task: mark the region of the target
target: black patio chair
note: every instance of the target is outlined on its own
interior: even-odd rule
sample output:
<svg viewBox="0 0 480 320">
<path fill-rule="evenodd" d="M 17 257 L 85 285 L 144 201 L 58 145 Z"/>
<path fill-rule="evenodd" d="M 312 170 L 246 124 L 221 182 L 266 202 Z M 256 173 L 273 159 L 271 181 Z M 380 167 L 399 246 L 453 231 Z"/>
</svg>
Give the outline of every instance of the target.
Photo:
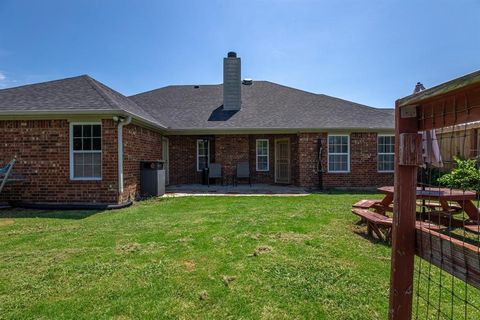
<svg viewBox="0 0 480 320">
<path fill-rule="evenodd" d="M 221 180 L 221 184 L 223 187 L 224 183 L 224 179 L 222 171 L 222 167 L 220 163 L 210 163 L 209 165 L 208 178 L 207 184 L 209 187 L 210 183 L 210 179 L 219 179 Z"/>
<path fill-rule="evenodd" d="M 238 180 L 241 179 L 248 179 L 251 188 L 252 185 L 251 180 L 251 179 L 249 162 L 245 161 L 246 162 L 241 162 L 237 163 L 236 169 L 236 173 L 234 183 L 236 185 L 238 184 Z"/>
</svg>

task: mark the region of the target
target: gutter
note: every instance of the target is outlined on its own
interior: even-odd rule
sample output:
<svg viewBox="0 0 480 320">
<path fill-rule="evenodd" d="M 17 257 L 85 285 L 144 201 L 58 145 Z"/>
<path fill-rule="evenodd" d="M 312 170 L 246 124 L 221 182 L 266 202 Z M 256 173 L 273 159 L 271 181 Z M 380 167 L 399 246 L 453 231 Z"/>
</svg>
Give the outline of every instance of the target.
<svg viewBox="0 0 480 320">
<path fill-rule="evenodd" d="M 22 120 L 23 117 L 25 120 L 48 119 L 52 119 L 52 116 L 57 116 L 61 119 L 67 119 L 73 116 L 91 115 L 106 116 L 114 115 L 117 116 L 132 117 L 137 122 L 160 132 L 165 135 L 188 135 L 211 134 L 252 134 L 275 133 L 290 133 L 294 134 L 300 132 L 304 133 L 313 132 L 394 132 L 394 127 L 370 127 L 366 128 L 352 127 L 346 127 L 342 128 L 338 127 L 314 128 L 305 127 L 287 128 L 282 127 L 260 128 L 212 127 L 201 128 L 187 127 L 173 128 L 160 123 L 151 121 L 132 113 L 121 110 L 90 110 L 77 111 L 67 110 L 43 111 L 18 111 L 12 110 L 4 111 L 0 111 L 0 120 Z"/>
<path fill-rule="evenodd" d="M 358 132 L 368 132 L 389 133 L 394 132 L 394 127 L 388 128 L 375 127 L 365 128 L 330 128 L 325 128 L 199 128 L 186 128 L 172 129 L 170 128 L 165 131 L 166 135 L 189 135 L 212 134 L 263 134 L 267 133 L 278 134 L 292 134 L 314 132 L 330 132 L 335 133 Z"/>
<path fill-rule="evenodd" d="M 145 118 L 134 113 L 123 110 L 113 109 L 100 110 L 96 109 L 72 110 L 64 109 L 62 110 L 43 110 L 39 111 L 29 110 L 0 110 L 0 120 L 29 120 L 46 119 L 51 120 L 53 115 L 61 119 L 68 119 L 77 116 L 102 116 L 121 115 L 127 117 L 135 117 L 140 123 L 144 123 L 162 132 L 166 131 L 168 127 L 160 123 L 145 119 Z"/>
<path fill-rule="evenodd" d="M 114 117 L 114 121 L 118 121 L 117 132 L 117 139 L 118 147 L 117 145 L 118 154 L 117 158 L 118 162 L 117 164 L 118 172 L 118 188 L 119 196 L 123 193 L 124 189 L 124 185 L 123 162 L 123 127 L 131 123 L 133 117 L 129 116 L 126 119 L 122 117 Z"/>
</svg>

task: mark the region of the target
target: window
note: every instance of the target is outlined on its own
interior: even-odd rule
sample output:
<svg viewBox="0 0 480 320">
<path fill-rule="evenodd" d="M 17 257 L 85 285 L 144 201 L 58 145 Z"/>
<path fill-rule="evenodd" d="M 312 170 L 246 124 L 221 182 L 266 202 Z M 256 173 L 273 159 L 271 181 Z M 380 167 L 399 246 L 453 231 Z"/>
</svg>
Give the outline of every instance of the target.
<svg viewBox="0 0 480 320">
<path fill-rule="evenodd" d="M 267 139 L 257 139 L 256 142 L 256 171 L 269 171 L 269 140 Z"/>
<path fill-rule="evenodd" d="M 209 148 L 210 148 L 208 140 L 200 139 L 198 140 L 197 141 L 197 171 L 201 171 L 205 168 L 208 167 L 209 161 Z"/>
<path fill-rule="evenodd" d="M 395 137 L 392 135 L 379 135 L 378 138 L 378 172 L 394 172 L 394 153 Z"/>
<path fill-rule="evenodd" d="M 349 159 L 349 135 L 328 135 L 328 172 L 349 172 L 350 168 Z"/>
<path fill-rule="evenodd" d="M 72 180 L 101 180 L 102 152 L 101 124 L 91 124 L 76 124 L 72 123 L 70 127 L 70 137 L 71 141 L 70 146 L 70 176 Z"/>
</svg>

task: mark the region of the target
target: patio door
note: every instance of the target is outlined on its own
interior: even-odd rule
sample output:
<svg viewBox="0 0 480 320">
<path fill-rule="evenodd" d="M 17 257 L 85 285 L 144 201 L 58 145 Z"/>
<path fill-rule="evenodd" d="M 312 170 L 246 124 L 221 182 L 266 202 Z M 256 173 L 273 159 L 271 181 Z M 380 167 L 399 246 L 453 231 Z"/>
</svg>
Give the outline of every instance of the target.
<svg viewBox="0 0 480 320">
<path fill-rule="evenodd" d="M 291 170 L 290 161 L 290 141 L 287 137 L 286 139 L 276 139 L 275 142 L 275 183 L 283 183 L 287 184 L 290 183 L 290 168 Z"/>
<path fill-rule="evenodd" d="M 169 139 L 165 137 L 163 137 L 162 140 L 162 160 L 164 161 L 165 179 L 165 184 L 168 185 L 169 185 Z"/>
</svg>

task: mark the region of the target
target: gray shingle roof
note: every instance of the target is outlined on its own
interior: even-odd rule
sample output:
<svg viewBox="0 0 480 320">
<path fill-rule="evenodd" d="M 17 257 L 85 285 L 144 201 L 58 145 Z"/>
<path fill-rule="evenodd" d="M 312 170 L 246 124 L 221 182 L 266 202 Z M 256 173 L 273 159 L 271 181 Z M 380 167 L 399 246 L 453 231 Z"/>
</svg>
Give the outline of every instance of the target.
<svg viewBox="0 0 480 320">
<path fill-rule="evenodd" d="M 154 118 L 134 102 L 126 97 L 87 75 L 83 75 L 75 77 L 16 87 L 0 90 L 0 113 L 35 113 L 46 112 L 71 113 L 80 112 L 85 113 L 92 112 L 119 112 L 123 111 L 129 114 L 161 126 L 161 123 Z"/>
<path fill-rule="evenodd" d="M 378 110 L 381 111 L 382 111 L 387 113 L 392 116 L 395 116 L 395 109 L 393 108 L 382 108 Z"/>
<path fill-rule="evenodd" d="M 174 130 L 237 129 L 393 129 L 394 123 L 392 109 L 378 109 L 325 95 L 311 93 L 265 81 L 254 81 L 252 86 L 242 85 L 242 108 L 235 112 L 222 110 L 223 85 L 199 85 L 170 86 L 127 97 L 86 75 L 75 77 L 0 90 L 0 114 L 40 113 L 44 112 L 61 113 L 125 113 L 157 126 Z"/>
<path fill-rule="evenodd" d="M 394 129 L 394 118 L 392 112 L 387 110 L 374 108 L 322 94 L 315 94 L 265 81 L 254 81 L 253 85 L 242 85 L 242 106 L 240 112 L 223 111 L 222 104 L 223 85 L 201 85 L 197 87 L 192 85 L 170 86 L 139 94 L 129 97 L 150 114 L 173 129 L 301 129 L 314 129 L 318 128 L 327 129 Z"/>
</svg>

